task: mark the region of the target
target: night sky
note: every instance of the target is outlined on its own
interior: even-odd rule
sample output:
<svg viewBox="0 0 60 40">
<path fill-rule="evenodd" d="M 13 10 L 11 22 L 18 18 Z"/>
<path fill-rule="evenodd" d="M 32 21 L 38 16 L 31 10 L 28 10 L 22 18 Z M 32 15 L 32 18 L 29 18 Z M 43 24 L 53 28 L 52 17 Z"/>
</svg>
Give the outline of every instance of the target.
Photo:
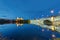
<svg viewBox="0 0 60 40">
<path fill-rule="evenodd" d="M 36 18 L 37 19 L 47 17 L 48 14 L 48 16 L 55 15 L 60 15 L 59 13 L 60 11 L 60 0 L 0 0 L 0 18 L 14 19 L 16 19 L 18 17 L 22 17 L 24 19 L 32 19 Z M 55 34 L 58 39 L 60 37 L 60 33 L 57 32 L 47 31 L 48 29 L 41 28 L 41 27 L 37 25 L 25 24 L 22 26 L 17 27 L 16 24 L 7 24 L 5 25 L 0 25 L 0 32 L 5 39 L 6 36 L 9 40 L 13 40 L 11 39 L 16 40 L 47 40 L 52 38 L 52 34 Z M 52 10 L 54 10 L 54 13 L 53 14 L 49 12 Z M 44 29 L 44 32 L 42 32 L 42 29 Z M 43 16 L 42 17 L 42 15 L 43 15 Z"/>
</svg>

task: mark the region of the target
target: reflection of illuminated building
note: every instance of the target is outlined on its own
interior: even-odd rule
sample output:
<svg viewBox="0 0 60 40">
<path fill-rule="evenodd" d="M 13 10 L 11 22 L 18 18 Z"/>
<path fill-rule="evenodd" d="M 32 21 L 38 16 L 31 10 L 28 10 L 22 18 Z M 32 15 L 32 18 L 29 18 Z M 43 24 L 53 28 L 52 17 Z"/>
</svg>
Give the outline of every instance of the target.
<svg viewBox="0 0 60 40">
<path fill-rule="evenodd" d="M 56 31 L 60 32 L 60 26 L 59 28 L 60 24 L 60 16 L 52 16 L 50 17 L 38 19 L 28 20 L 23 20 L 22 18 L 18 18 L 15 20 L 2 19 L 0 19 L 0 24 L 17 24 L 18 27 L 18 25 L 29 24 L 33 24 L 41 26 L 43 28 L 51 29 L 52 31 Z"/>
<path fill-rule="evenodd" d="M 51 16 L 53 17 L 44 18 L 33 20 L 31 20 L 31 24 L 33 24 L 41 26 L 43 28 L 51 29 L 52 31 L 56 31 L 60 32 L 60 26 L 59 28 L 60 24 L 60 16 Z"/>
</svg>

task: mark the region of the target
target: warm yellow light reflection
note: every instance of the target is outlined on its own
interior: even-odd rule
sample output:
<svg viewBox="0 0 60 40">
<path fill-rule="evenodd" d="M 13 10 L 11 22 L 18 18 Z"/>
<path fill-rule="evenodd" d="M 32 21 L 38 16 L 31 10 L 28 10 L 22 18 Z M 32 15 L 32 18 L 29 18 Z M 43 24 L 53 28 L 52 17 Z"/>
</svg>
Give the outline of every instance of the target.
<svg viewBox="0 0 60 40">
<path fill-rule="evenodd" d="M 54 31 L 55 30 L 54 21 L 54 17 L 51 17 L 52 24 L 52 28 L 50 28 Z"/>
</svg>

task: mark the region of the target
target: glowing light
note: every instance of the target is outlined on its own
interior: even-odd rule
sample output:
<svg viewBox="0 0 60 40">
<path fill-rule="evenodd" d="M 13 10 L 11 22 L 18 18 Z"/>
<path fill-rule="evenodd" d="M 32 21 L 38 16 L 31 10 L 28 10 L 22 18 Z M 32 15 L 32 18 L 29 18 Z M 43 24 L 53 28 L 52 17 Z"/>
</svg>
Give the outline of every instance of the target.
<svg viewBox="0 0 60 40">
<path fill-rule="evenodd" d="M 53 33 L 52 36 L 54 39 L 56 37 Z"/>
<path fill-rule="evenodd" d="M 45 29 L 42 29 L 42 33 L 44 30 Z"/>
<path fill-rule="evenodd" d="M 54 10 L 51 10 L 51 13 L 54 13 Z"/>
</svg>

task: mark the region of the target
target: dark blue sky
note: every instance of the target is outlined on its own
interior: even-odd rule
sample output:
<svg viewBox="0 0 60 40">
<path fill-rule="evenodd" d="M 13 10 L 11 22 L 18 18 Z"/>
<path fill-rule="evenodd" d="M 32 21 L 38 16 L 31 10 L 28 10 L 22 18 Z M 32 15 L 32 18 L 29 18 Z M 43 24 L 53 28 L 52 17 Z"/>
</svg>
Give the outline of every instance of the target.
<svg viewBox="0 0 60 40">
<path fill-rule="evenodd" d="M 1 16 L 5 16 L 13 18 L 14 16 L 14 18 L 19 17 L 27 18 L 27 20 L 30 16 L 32 18 L 37 17 L 41 17 L 42 14 L 46 15 L 45 16 L 50 14 L 50 10 L 54 9 L 56 12 L 56 10 L 59 11 L 60 7 L 59 3 L 60 5 L 60 0 L 0 0 L 0 11 L 1 15 L 0 13 Z"/>
<path fill-rule="evenodd" d="M 41 15 L 45 15 L 43 17 L 46 17 L 48 15 L 51 16 L 52 14 L 50 13 L 50 10 L 54 10 L 54 15 L 58 15 L 59 10 L 60 11 L 60 0 L 0 0 L 0 16 L 1 18 L 16 19 L 16 17 L 21 17 L 25 19 L 34 19 L 34 18 L 41 18 L 42 16 Z M 41 32 L 41 28 L 35 25 L 24 25 L 25 26 L 19 27 L 17 28 L 16 25 L 3 25 L 3 26 L 1 25 L 1 28 L 0 29 L 2 33 L 6 36 L 7 35 L 7 36 L 11 36 L 15 38 L 18 37 L 18 39 L 21 37 L 23 38 L 27 36 L 27 37 L 34 34 L 35 36 L 38 36 L 40 39 L 41 37 L 43 38 L 46 37 L 46 38 L 51 38 L 51 34 L 52 34 L 52 32 L 48 31 L 45 29 L 46 31 L 45 32 Z M 60 34 L 57 33 L 55 33 L 57 37 L 60 37 Z M 22 31 L 24 31 L 23 33 Z M 13 36 L 12 34 L 14 34 Z M 19 38 L 18 35 L 19 35 Z M 32 33 L 30 34 L 30 33 Z M 40 35 L 38 36 L 38 35 Z M 46 35 L 48 35 L 46 36 Z M 45 34 L 44 34 L 45 33 Z M 40 37 L 39 36 L 40 36 Z"/>
</svg>

